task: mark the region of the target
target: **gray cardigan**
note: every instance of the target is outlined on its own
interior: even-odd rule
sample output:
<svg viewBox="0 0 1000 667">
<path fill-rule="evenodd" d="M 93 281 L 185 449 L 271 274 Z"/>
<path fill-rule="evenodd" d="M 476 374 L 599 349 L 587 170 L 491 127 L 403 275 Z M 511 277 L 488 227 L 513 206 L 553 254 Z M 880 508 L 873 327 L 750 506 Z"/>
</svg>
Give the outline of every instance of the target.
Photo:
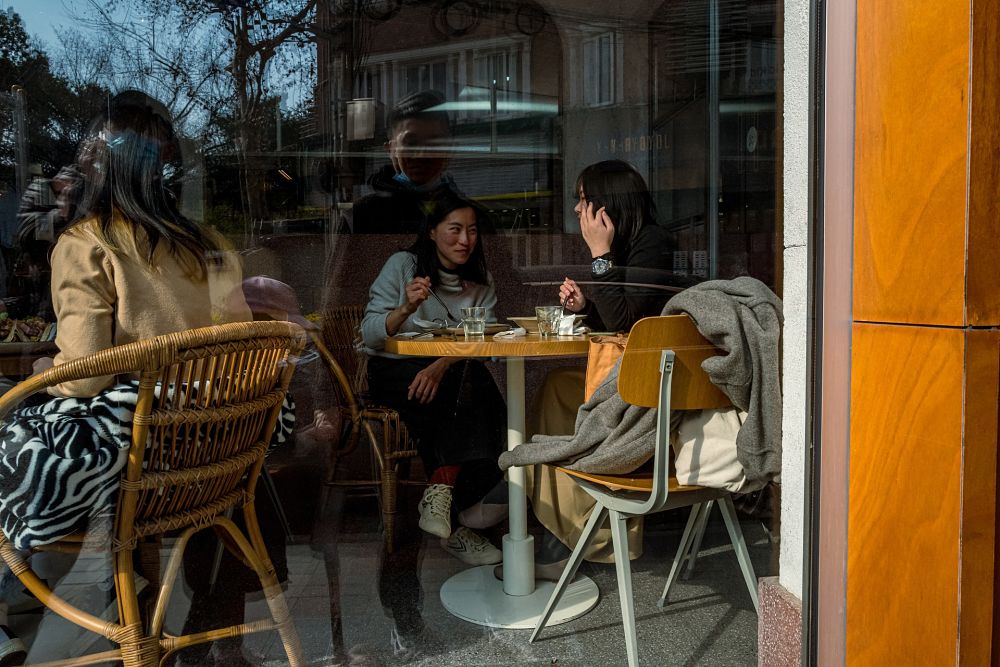
<svg viewBox="0 0 1000 667">
<path fill-rule="evenodd" d="M 399 358 L 383 351 L 387 337 L 385 322 L 389 313 L 404 302 L 406 285 L 415 277 L 415 256 L 406 250 L 392 254 L 370 288 L 370 297 L 361 326 L 361 335 L 365 350 L 369 355 Z M 497 299 L 494 289 L 492 276 L 488 276 L 489 284 L 485 285 L 460 280 L 455 274 L 441 270 L 439 276 L 440 282 L 434 291 L 446 304 L 454 317 L 461 317 L 461 308 L 469 306 L 484 306 L 487 310 L 487 322 L 496 322 L 495 310 Z M 432 297 L 425 301 L 401 325 L 398 333 L 424 331 L 415 321 L 445 320 L 448 316 L 445 308 Z M 461 323 L 452 321 L 451 325 L 456 326 Z"/>
<path fill-rule="evenodd" d="M 701 365 L 711 379 L 733 402 L 748 415 L 737 437 L 737 455 L 749 482 L 760 484 L 773 478 L 780 472 L 781 452 L 781 411 L 779 341 L 782 322 L 782 302 L 760 281 L 746 276 L 728 281 L 711 281 L 694 286 L 674 296 L 664 308 L 663 315 L 686 313 L 692 318 L 702 335 L 728 354 L 708 358 Z M 621 474 L 635 470 L 652 456 L 655 432 L 655 411 L 630 405 L 621 399 L 617 391 L 618 366 L 578 411 L 575 432 L 572 436 L 537 435 L 513 451 L 500 454 L 500 468 L 538 463 L 554 463 L 585 472 Z"/>
</svg>

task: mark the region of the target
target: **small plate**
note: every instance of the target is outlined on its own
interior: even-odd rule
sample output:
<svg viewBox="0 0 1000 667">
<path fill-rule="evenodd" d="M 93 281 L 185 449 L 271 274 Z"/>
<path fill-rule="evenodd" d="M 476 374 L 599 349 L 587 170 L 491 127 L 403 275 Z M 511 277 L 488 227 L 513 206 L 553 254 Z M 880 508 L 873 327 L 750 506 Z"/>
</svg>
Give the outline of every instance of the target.
<svg viewBox="0 0 1000 667">
<path fill-rule="evenodd" d="M 486 323 L 485 328 L 484 335 L 491 335 L 511 329 L 510 325 L 495 323 Z M 465 332 L 463 327 L 459 326 L 460 327 L 449 327 L 435 330 L 432 332 L 438 334 L 445 333 L 455 335 L 460 335 L 464 336 Z"/>
<path fill-rule="evenodd" d="M 527 333 L 538 333 L 537 317 L 531 316 L 533 317 L 510 317 L 509 319 L 514 322 L 520 327 L 525 329 Z M 579 315 L 575 315 L 574 326 L 578 326 L 585 317 L 585 315 Z"/>
</svg>

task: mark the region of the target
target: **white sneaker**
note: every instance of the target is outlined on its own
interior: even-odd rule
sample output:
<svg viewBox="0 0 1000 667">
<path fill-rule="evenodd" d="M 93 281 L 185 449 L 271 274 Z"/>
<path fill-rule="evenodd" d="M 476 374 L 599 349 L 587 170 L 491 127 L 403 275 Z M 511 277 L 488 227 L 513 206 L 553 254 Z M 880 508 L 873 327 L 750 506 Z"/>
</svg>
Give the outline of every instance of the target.
<svg viewBox="0 0 1000 667">
<path fill-rule="evenodd" d="M 444 539 L 448 538 L 452 535 L 451 520 L 452 491 L 450 486 L 442 484 L 431 484 L 426 489 L 418 505 L 418 510 L 420 514 L 419 527 L 426 532 Z"/>
<path fill-rule="evenodd" d="M 472 566 L 497 564 L 501 562 L 503 558 L 502 552 L 483 536 L 466 527 L 461 526 L 447 539 L 441 539 L 442 548 L 463 562 Z"/>
<path fill-rule="evenodd" d="M 323 410 L 315 410 L 313 422 L 309 425 L 299 430 L 295 435 L 296 441 L 304 445 L 313 446 L 334 442 L 339 437 L 338 420 L 336 416 L 331 418 L 331 414 L 337 414 L 331 409 L 330 414 Z"/>
</svg>

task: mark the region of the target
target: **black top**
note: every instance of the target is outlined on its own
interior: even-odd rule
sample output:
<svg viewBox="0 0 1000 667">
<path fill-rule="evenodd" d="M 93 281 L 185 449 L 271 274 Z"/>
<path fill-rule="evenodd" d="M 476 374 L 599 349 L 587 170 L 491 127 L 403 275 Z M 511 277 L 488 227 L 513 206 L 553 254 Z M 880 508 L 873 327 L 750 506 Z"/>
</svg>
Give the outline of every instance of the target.
<svg viewBox="0 0 1000 667">
<path fill-rule="evenodd" d="M 448 189 L 455 190 L 447 179 L 434 188 L 424 191 L 414 189 L 394 179 L 395 172 L 391 165 L 387 165 L 377 172 L 368 180 L 375 192 L 358 201 L 353 208 L 352 232 L 360 234 L 412 234 L 418 231 L 429 209 L 430 203 L 441 191 Z"/>
<path fill-rule="evenodd" d="M 647 224 L 640 229 L 630 246 L 613 256 L 614 267 L 602 275 L 590 274 L 593 281 L 608 283 L 642 283 L 669 286 L 676 286 L 685 281 L 671 272 L 673 261 L 673 243 L 670 233 L 658 224 Z M 583 312 L 586 316 L 585 323 L 595 331 L 627 331 L 641 318 L 661 314 L 664 304 L 675 292 L 646 287 L 609 285 L 583 287 L 587 303 Z"/>
</svg>

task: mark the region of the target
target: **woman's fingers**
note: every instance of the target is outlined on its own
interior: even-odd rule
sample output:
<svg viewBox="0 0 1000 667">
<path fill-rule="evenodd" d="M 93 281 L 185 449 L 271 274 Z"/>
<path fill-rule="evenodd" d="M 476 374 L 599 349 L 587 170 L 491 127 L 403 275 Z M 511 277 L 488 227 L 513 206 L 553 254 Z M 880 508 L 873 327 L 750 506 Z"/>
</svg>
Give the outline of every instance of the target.
<svg viewBox="0 0 1000 667">
<path fill-rule="evenodd" d="M 422 371 L 415 376 L 408 389 L 408 400 L 416 400 L 423 404 L 431 402 L 436 395 L 438 387 L 438 383 L 433 381 Z"/>
</svg>

